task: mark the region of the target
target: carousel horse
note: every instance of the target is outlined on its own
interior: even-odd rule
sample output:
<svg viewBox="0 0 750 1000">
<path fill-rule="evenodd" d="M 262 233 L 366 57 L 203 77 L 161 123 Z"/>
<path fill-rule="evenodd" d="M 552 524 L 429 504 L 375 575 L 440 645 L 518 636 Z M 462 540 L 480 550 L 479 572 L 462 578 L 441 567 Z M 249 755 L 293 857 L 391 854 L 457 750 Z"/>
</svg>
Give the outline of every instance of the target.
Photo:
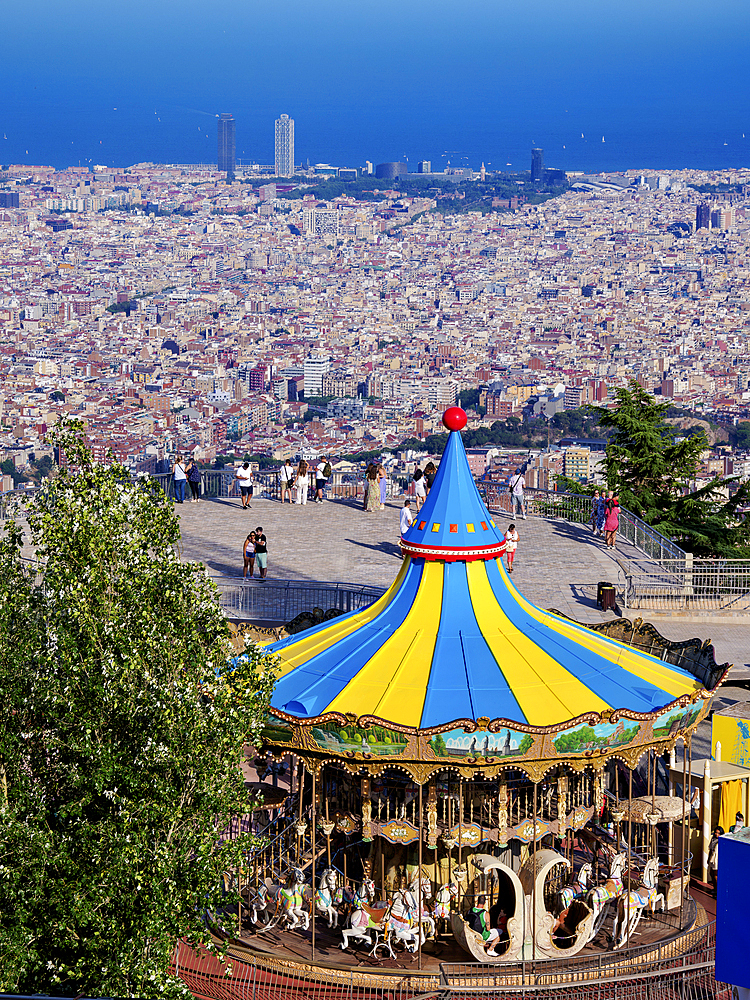
<svg viewBox="0 0 750 1000">
<path fill-rule="evenodd" d="M 623 852 L 614 856 L 611 862 L 609 875 L 606 884 L 592 888 L 585 897 L 585 901 L 594 915 L 591 933 L 588 940 L 593 940 L 597 933 L 604 918 L 606 907 L 610 900 L 620 898 L 624 890 L 623 874 L 627 861 L 627 854 Z"/>
<path fill-rule="evenodd" d="M 296 929 L 302 922 L 304 931 L 309 928 L 309 914 L 304 908 L 304 894 L 305 886 L 303 873 L 298 869 L 294 869 L 288 877 L 286 887 L 278 888 L 275 893 L 276 900 L 288 929 Z"/>
<path fill-rule="evenodd" d="M 420 929 L 419 934 L 414 927 L 417 914 L 416 901 L 408 898 L 410 893 L 398 889 L 391 902 L 378 907 L 363 904 L 351 914 L 350 927 L 342 930 L 342 942 L 339 947 L 346 951 L 350 939 L 364 941 L 372 946 L 370 954 L 376 957 L 378 948 L 385 947 L 391 957 L 395 958 L 392 943 L 393 938 L 404 943 L 408 951 L 412 953 L 417 950 L 420 935 L 423 943 L 424 936 Z M 380 940 L 381 934 L 385 940 Z"/>
<path fill-rule="evenodd" d="M 261 925 L 260 929 L 265 929 L 270 920 L 270 915 L 268 911 L 269 895 L 269 891 L 268 886 L 262 882 L 256 887 L 250 886 L 247 901 L 247 905 L 250 910 L 250 917 L 251 923 L 255 926 Z"/>
<path fill-rule="evenodd" d="M 424 911 L 420 914 L 417 901 L 410 890 L 396 890 L 391 904 L 385 931 L 384 940 L 376 944 L 371 953 L 376 957 L 379 947 L 385 947 L 391 958 L 395 960 L 396 956 L 392 946 L 394 941 L 403 943 L 409 953 L 414 954 L 425 940 L 423 924 L 427 922 L 431 924 L 434 932 L 434 922 Z"/>
<path fill-rule="evenodd" d="M 408 892 L 414 902 L 414 909 L 420 909 L 420 923 L 427 928 L 426 937 L 435 938 L 436 928 L 433 916 L 434 909 L 432 883 L 430 879 L 423 874 L 420 878 L 419 872 L 416 870 L 408 887 Z"/>
<path fill-rule="evenodd" d="M 444 927 L 446 922 L 450 919 L 451 907 L 451 900 L 459 895 L 459 884 L 453 880 L 450 883 L 440 886 L 436 892 L 433 907 L 433 916 L 435 920 L 440 920 L 444 921 Z"/>
<path fill-rule="evenodd" d="M 657 907 L 663 911 L 665 907 L 664 895 L 657 890 L 659 863 L 658 858 L 651 858 L 646 864 L 643 874 L 641 886 L 619 897 L 616 916 L 613 928 L 613 949 L 618 949 L 632 936 L 640 920 L 644 909 L 648 909 L 650 913 L 655 913 Z"/>
<path fill-rule="evenodd" d="M 364 904 L 373 906 L 375 898 L 375 885 L 373 880 L 365 877 L 361 883 L 354 888 L 350 885 L 344 886 L 341 892 L 342 900 L 342 914 L 345 920 L 349 918 L 353 911 L 360 908 Z"/>
<path fill-rule="evenodd" d="M 558 902 L 560 911 L 568 909 L 573 900 L 577 898 L 584 898 L 586 894 L 591 888 L 592 866 L 590 863 L 585 863 L 581 867 L 571 883 L 563 887 L 558 894 Z"/>
<path fill-rule="evenodd" d="M 322 873 L 315 896 L 315 906 L 318 913 L 323 916 L 327 917 L 329 928 L 336 928 L 338 924 L 337 894 L 338 890 L 338 873 L 333 869 L 328 868 Z"/>
</svg>

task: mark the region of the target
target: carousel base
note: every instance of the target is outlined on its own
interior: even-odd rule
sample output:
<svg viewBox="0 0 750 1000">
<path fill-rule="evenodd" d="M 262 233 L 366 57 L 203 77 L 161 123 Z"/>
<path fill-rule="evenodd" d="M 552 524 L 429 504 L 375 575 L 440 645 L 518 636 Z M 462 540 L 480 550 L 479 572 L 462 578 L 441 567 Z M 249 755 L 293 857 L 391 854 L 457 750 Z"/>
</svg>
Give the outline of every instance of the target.
<svg viewBox="0 0 750 1000">
<path fill-rule="evenodd" d="M 612 914 L 608 915 L 595 939 L 573 958 L 544 959 L 478 964 L 449 933 L 425 943 L 420 957 L 398 949 L 395 959 L 375 960 L 364 944 L 354 944 L 342 952 L 340 931 L 330 930 L 322 919 L 317 920 L 314 958 L 311 931 L 271 929 L 263 934 L 244 929 L 241 936 L 225 941 L 233 984 L 222 989 L 222 997 L 246 996 L 247 984 L 259 977 L 266 983 L 265 995 L 272 1000 L 311 995 L 324 986 L 337 995 L 336 985 L 369 997 L 369 991 L 393 991 L 397 983 L 399 995 L 414 997 L 439 991 L 460 992 L 459 985 L 468 989 L 491 984 L 493 993 L 513 990 L 543 979 L 545 984 L 572 985 L 612 979 L 621 983 L 662 967 L 672 967 L 676 958 L 692 953 L 709 934 L 709 919 L 702 907 L 691 900 L 685 908 L 683 927 L 678 927 L 679 912 L 643 918 L 626 948 L 611 951 Z M 205 995 L 199 988 L 196 992 L 186 974 L 185 981 L 196 995 Z M 188 971 L 183 958 L 182 969 Z"/>
</svg>

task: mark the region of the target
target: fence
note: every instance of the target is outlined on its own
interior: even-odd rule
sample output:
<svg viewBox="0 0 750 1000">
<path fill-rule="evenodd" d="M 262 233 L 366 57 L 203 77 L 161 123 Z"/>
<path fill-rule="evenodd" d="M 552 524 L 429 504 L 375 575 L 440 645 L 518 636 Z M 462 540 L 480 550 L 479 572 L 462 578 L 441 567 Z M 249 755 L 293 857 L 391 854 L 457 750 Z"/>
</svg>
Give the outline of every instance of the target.
<svg viewBox="0 0 750 1000">
<path fill-rule="evenodd" d="M 618 561 L 625 579 L 623 607 L 635 610 L 696 612 L 706 611 L 720 611 L 730 614 L 747 614 L 750 610 L 750 560 L 695 559 L 688 552 L 683 560 L 665 560 L 658 568 L 650 569 L 629 566 Z"/>
<path fill-rule="evenodd" d="M 218 589 L 220 606 L 228 618 L 249 619 L 258 622 L 286 623 L 302 612 L 318 607 L 325 611 L 334 608 L 344 613 L 361 609 L 370 605 L 385 592 L 385 588 L 351 583 L 304 582 L 295 580 L 266 582 L 218 576 L 210 577 Z"/>
<path fill-rule="evenodd" d="M 651 559 L 661 564 L 684 561 L 687 555 L 678 545 L 658 532 L 630 511 L 620 507 L 618 537 L 627 541 Z M 578 524 L 590 524 L 592 519 L 592 497 L 583 494 L 561 493 L 536 489 L 525 489 L 526 512 L 528 516 L 559 518 Z M 507 487 L 501 484 L 485 482 L 480 480 L 477 485 L 490 511 L 511 516 L 513 512 L 512 497 Z"/>
<path fill-rule="evenodd" d="M 388 975 L 370 970 L 292 964 L 230 947 L 224 959 L 192 950 L 182 941 L 176 950 L 172 967 L 195 996 L 224 1000 L 373 1000 L 464 1000 L 493 996 L 513 1000 L 531 996 L 548 1000 L 731 1000 L 731 988 L 714 980 L 715 941 L 714 924 L 692 930 L 671 944 L 669 955 L 653 947 L 646 956 L 638 952 L 607 953 L 608 964 L 599 967 L 597 961 L 566 961 L 519 962 L 514 967 L 474 963 L 441 965 L 439 975 Z"/>
</svg>

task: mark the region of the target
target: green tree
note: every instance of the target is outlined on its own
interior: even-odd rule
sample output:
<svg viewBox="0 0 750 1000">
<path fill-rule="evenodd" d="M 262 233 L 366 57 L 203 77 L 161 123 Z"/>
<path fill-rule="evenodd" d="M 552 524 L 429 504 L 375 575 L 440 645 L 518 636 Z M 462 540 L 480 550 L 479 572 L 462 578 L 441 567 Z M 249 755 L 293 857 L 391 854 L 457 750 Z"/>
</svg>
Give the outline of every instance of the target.
<svg viewBox="0 0 750 1000">
<path fill-rule="evenodd" d="M 240 769 L 244 745 L 260 732 L 273 684 L 274 660 L 251 650 L 228 668 L 229 630 L 201 566 L 182 563 L 178 554 L 179 526 L 169 502 L 154 483 L 132 483 L 126 468 L 95 466 L 79 429 L 60 431 L 56 441 L 70 465 L 26 503 L 27 533 L 37 555 L 33 571 L 22 557 L 23 531 L 10 521 L 0 544 L 0 863 L 0 990 L 70 995 L 151 996 L 187 995 L 182 983 L 168 973 L 175 941 L 210 942 L 205 914 L 224 924 L 223 909 L 237 897 L 222 895 L 222 873 L 237 868 L 254 838 L 220 839 L 233 817 L 250 809 Z"/>
<path fill-rule="evenodd" d="M 613 410 L 598 409 L 598 420 L 601 425 L 612 430 L 604 461 L 607 484 L 618 495 L 621 505 L 632 511 L 663 534 L 698 555 L 745 556 L 750 545 L 750 524 L 739 520 L 738 509 L 750 502 L 750 483 L 739 486 L 730 498 L 726 497 L 728 482 L 734 487 L 736 480 L 729 481 L 716 477 L 698 489 L 694 488 L 695 477 L 699 470 L 703 451 L 709 446 L 703 431 L 678 440 L 673 427 L 663 422 L 671 404 L 667 402 L 658 403 L 634 380 L 628 388 L 617 389 L 617 404 Z"/>
</svg>

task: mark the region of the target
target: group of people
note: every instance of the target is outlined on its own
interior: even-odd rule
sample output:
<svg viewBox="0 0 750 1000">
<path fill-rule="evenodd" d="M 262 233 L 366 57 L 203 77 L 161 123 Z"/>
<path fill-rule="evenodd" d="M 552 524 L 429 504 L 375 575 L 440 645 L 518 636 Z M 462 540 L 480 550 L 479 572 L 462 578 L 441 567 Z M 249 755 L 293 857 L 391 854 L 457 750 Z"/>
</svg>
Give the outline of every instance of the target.
<svg viewBox="0 0 750 1000">
<path fill-rule="evenodd" d="M 308 500 L 310 471 L 315 473 L 315 482 L 314 503 L 324 503 L 324 492 L 332 471 L 330 461 L 324 456 L 320 456 L 317 466 L 312 466 L 302 458 L 295 469 L 290 460 L 286 460 L 279 473 L 281 486 L 281 499 L 282 505 L 288 497 L 289 504 L 306 505 Z"/>
<path fill-rule="evenodd" d="M 267 574 L 268 556 L 267 539 L 262 527 L 260 526 L 248 534 L 243 545 L 243 558 L 244 562 L 243 579 L 248 576 L 253 577 L 256 563 L 258 567 L 260 579 L 265 579 Z"/>
<path fill-rule="evenodd" d="M 173 475 L 175 502 L 181 504 L 185 502 L 186 483 L 189 484 L 192 495 L 192 501 L 199 502 L 201 491 L 201 471 L 195 460 L 185 461 L 182 456 L 177 455 L 173 468 Z"/>
<path fill-rule="evenodd" d="M 605 545 L 610 548 L 615 548 L 616 537 L 619 526 L 619 501 L 612 490 L 605 498 L 604 491 L 596 489 L 593 496 L 591 526 L 594 534 L 605 539 Z"/>
</svg>

